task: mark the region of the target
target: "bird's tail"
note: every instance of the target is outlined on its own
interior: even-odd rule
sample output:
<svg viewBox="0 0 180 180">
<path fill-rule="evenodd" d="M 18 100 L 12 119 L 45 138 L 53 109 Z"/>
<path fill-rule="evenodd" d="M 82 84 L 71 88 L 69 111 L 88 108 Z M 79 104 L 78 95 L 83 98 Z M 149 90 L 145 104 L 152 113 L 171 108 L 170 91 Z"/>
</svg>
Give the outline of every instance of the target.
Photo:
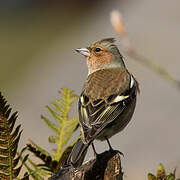
<svg viewBox="0 0 180 180">
<path fill-rule="evenodd" d="M 89 144 L 84 144 L 82 140 L 80 139 L 79 138 L 77 142 L 74 146 L 70 155 L 68 159 L 68 164 L 70 164 L 74 167 L 76 168 L 81 166 L 85 158 L 88 148 Z"/>
</svg>

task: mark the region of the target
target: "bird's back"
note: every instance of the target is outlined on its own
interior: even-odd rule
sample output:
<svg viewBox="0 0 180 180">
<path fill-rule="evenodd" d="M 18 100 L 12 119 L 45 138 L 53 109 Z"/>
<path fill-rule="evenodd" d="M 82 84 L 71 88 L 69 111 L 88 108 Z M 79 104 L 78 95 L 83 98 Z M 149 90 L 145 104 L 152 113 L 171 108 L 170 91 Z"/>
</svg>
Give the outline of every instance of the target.
<svg viewBox="0 0 180 180">
<path fill-rule="evenodd" d="M 130 79 L 130 75 L 129 74 L 125 68 L 107 68 L 109 69 L 105 69 L 99 70 L 89 75 L 88 78 L 83 87 L 83 93 L 89 98 L 93 100 L 100 99 L 108 98 L 110 95 L 115 94 L 122 94 L 125 90 L 129 88 Z"/>
</svg>

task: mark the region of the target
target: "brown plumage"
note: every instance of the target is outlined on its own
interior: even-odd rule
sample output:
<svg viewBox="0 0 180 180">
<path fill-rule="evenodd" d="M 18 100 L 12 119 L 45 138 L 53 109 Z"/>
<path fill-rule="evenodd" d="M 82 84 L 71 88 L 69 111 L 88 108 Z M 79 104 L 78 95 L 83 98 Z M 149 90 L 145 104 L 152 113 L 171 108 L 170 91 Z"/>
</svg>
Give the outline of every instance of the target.
<svg viewBox="0 0 180 180">
<path fill-rule="evenodd" d="M 94 139 L 104 140 L 123 130 L 127 125 L 131 119 L 135 109 L 137 92 L 139 88 L 138 84 L 135 78 L 127 70 L 123 61 L 123 58 L 118 49 L 114 44 L 114 39 L 110 38 L 98 41 L 93 44 L 88 48 L 77 49 L 77 51 L 86 56 L 89 72 L 88 78 L 84 84 L 81 95 L 80 95 L 78 108 L 79 114 L 79 123 L 81 127 L 81 139 L 79 139 L 73 150 L 69 159 L 69 163 L 76 167 L 80 166 L 82 163 L 86 154 L 88 146 L 92 143 Z"/>
<path fill-rule="evenodd" d="M 79 118 L 80 124 L 82 128 L 83 142 L 88 144 L 90 142 L 95 138 L 103 140 L 110 137 L 123 129 L 128 123 L 134 111 L 135 104 L 136 100 L 136 88 L 137 86 L 136 81 L 131 88 L 131 75 L 123 68 L 115 68 L 111 69 L 105 69 L 97 71 L 91 74 L 88 78 L 84 85 L 82 93 L 79 100 Z M 106 127 L 107 125 L 111 124 L 112 121 L 113 123 L 111 126 Z M 132 111 L 129 111 L 129 107 L 131 107 Z M 117 100 L 118 98 L 123 100 Z M 112 126 L 114 124 L 116 126 Z M 125 115 L 128 114 L 128 116 Z"/>
<path fill-rule="evenodd" d="M 130 76 L 126 69 L 122 68 L 112 68 L 110 69 L 103 69 L 95 72 L 89 75 L 88 78 L 83 87 L 83 91 L 84 95 L 88 96 L 90 99 L 94 100 L 103 98 L 107 98 L 109 95 L 114 94 L 120 94 L 124 92 L 125 90 L 129 88 L 130 78 Z"/>
</svg>

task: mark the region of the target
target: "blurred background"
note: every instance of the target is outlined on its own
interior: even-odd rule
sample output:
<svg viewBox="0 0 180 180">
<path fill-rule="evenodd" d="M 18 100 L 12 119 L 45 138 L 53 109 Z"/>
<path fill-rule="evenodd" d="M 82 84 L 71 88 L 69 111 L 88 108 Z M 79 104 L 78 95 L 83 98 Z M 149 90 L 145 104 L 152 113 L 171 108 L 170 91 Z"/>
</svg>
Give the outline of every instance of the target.
<svg viewBox="0 0 180 180">
<path fill-rule="evenodd" d="M 28 142 L 28 138 L 32 139 L 41 146 L 50 151 L 53 146 L 49 144 L 47 139 L 52 133 L 40 118 L 40 114 L 46 114 L 45 110 L 45 106 L 59 97 L 58 91 L 64 87 L 74 89 L 76 94 L 80 94 L 83 83 L 87 76 L 87 69 L 85 59 L 74 51 L 75 48 L 87 46 L 97 40 L 108 37 L 115 37 L 119 48 L 121 49 L 121 42 L 119 37 L 114 31 L 109 20 L 109 14 L 114 9 L 118 9 L 122 13 L 125 25 L 132 43 L 138 52 L 166 68 L 175 78 L 180 79 L 180 63 L 179 59 L 180 29 L 180 0 L 175 0 L 171 1 L 167 0 L 153 0 L 149 1 L 137 0 L 116 0 L 112 1 L 106 0 L 92 1 L 84 0 L 39 1 L 31 0 L 8 0 L 0 2 L 0 90 L 14 109 L 19 111 L 19 121 L 24 129 L 20 145 L 22 147 Z M 166 81 L 148 69 L 139 64 L 132 59 L 126 58 L 126 63 L 130 71 L 134 73 L 140 84 L 141 93 L 138 99 L 136 111 L 132 120 L 128 127 L 122 132 L 110 139 L 112 146 L 125 154 L 122 163 L 126 180 L 145 180 L 148 172 L 155 172 L 157 165 L 161 162 L 170 170 L 176 167 L 178 176 L 180 176 L 180 145 L 179 141 L 180 133 L 180 92 Z M 104 148 L 108 148 L 106 142 L 96 142 L 97 152 L 102 152 Z M 122 52 L 125 57 L 127 56 Z"/>
</svg>

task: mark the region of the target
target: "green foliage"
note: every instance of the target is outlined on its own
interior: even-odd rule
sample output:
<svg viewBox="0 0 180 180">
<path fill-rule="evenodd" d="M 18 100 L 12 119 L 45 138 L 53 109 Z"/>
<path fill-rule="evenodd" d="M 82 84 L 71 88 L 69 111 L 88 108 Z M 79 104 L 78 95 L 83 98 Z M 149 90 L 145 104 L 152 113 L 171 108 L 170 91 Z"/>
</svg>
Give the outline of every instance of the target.
<svg viewBox="0 0 180 180">
<path fill-rule="evenodd" d="M 42 117 L 43 121 L 47 124 L 47 126 L 53 130 L 56 135 L 54 136 L 50 136 L 49 138 L 49 142 L 52 143 L 56 143 L 57 145 L 57 149 L 54 150 L 54 154 L 52 159 L 58 161 L 62 155 L 64 151 L 64 149 L 71 137 L 78 124 L 78 118 L 76 117 L 69 118 L 69 113 L 72 107 L 72 103 L 73 103 L 77 100 L 78 96 L 74 94 L 73 95 L 73 91 L 66 88 L 65 88 L 60 91 L 60 92 L 62 95 L 62 99 L 60 100 L 56 100 L 56 102 L 52 102 L 51 105 L 55 110 L 55 112 L 51 107 L 47 106 L 47 109 L 51 116 L 55 119 L 58 124 L 59 125 L 56 125 L 49 120 L 43 116 Z"/>
<path fill-rule="evenodd" d="M 48 139 L 50 143 L 54 143 L 57 147 L 53 150 L 53 154 L 48 152 L 31 140 L 29 145 L 27 145 L 29 150 L 30 151 L 38 158 L 44 163 L 40 164 L 35 164 L 32 160 L 28 159 L 29 163 L 26 163 L 25 165 L 29 172 L 31 176 L 35 179 L 40 180 L 44 177 L 49 177 L 52 173 L 59 169 L 62 163 L 65 162 L 68 156 L 71 151 L 73 146 L 76 141 L 76 140 L 70 143 L 70 140 L 74 131 L 77 129 L 78 123 L 78 118 L 76 117 L 70 117 L 70 115 L 69 114 L 72 108 L 72 104 L 77 100 L 78 96 L 74 94 L 72 90 L 65 88 L 60 91 L 61 96 L 63 97 L 61 99 L 51 103 L 51 106 L 46 107 L 48 112 L 53 118 L 56 121 L 54 122 L 50 120 L 44 116 L 41 116 L 42 119 L 49 128 L 53 131 L 54 135 L 50 136 L 49 137 Z"/>
<path fill-rule="evenodd" d="M 150 173 L 148 175 L 148 180 L 176 180 L 174 179 L 178 180 L 180 180 L 175 178 L 175 174 L 176 168 L 173 173 L 166 174 L 166 171 L 163 165 L 160 163 L 158 166 L 156 176 Z"/>
<path fill-rule="evenodd" d="M 17 112 L 14 112 L 10 117 L 11 111 L 11 109 L 9 105 L 7 105 L 7 101 L 4 98 L 0 92 L 0 179 L 7 180 L 5 179 L 11 180 L 15 179 L 18 176 L 23 164 L 24 164 L 27 158 L 27 156 L 23 159 L 21 164 L 18 168 L 17 165 L 18 163 L 22 153 L 23 153 L 25 149 L 22 150 L 20 154 L 16 157 L 17 150 L 20 137 L 21 136 L 20 125 L 17 126 L 14 131 L 14 127 L 17 117 Z"/>
<path fill-rule="evenodd" d="M 14 126 L 17 119 L 17 112 L 13 113 L 10 117 L 11 109 L 4 98 L 0 92 L 0 179 L 7 180 L 5 179 L 12 180 L 14 179 L 19 180 L 29 180 L 29 176 L 36 180 L 44 180 L 44 178 L 51 177 L 52 173 L 59 169 L 63 162 L 65 162 L 74 145 L 76 140 L 70 143 L 70 140 L 74 132 L 78 126 L 78 121 L 77 117 L 69 117 L 70 110 L 72 109 L 72 104 L 77 100 L 78 96 L 74 95 L 72 90 L 66 89 L 65 88 L 60 91 L 62 98 L 51 103 L 51 107 L 47 106 L 48 113 L 55 119 L 56 123 L 52 122 L 47 117 L 42 116 L 42 119 L 46 124 L 54 133 L 55 135 L 49 137 L 49 142 L 57 144 L 57 148 L 51 154 L 39 146 L 31 140 L 27 146 L 29 151 L 42 161 L 42 164 L 37 164 L 32 161 L 27 154 L 23 159 L 22 154 L 25 152 L 26 148 L 22 149 L 20 153 L 17 153 L 18 143 L 21 135 L 20 126 L 19 124 L 14 131 Z M 180 180 L 180 179 L 176 179 L 175 174 L 176 169 L 171 173 L 167 174 L 165 169 L 163 165 L 159 164 L 156 175 L 149 173 L 148 176 L 148 180 Z M 23 179 L 17 178 L 23 165 L 25 166 L 28 171 L 24 175 Z M 21 160 L 21 164 L 17 167 L 19 160 Z"/>
</svg>

